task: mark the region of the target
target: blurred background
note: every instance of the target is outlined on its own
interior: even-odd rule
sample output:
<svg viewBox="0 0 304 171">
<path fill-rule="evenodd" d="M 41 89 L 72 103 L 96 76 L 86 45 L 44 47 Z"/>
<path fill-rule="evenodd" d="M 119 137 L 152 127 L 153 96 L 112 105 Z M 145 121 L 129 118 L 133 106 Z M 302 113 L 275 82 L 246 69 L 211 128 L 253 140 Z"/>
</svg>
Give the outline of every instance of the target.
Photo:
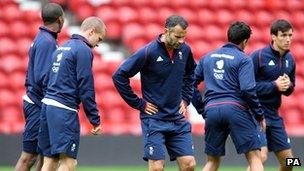
<svg viewBox="0 0 304 171">
<path fill-rule="evenodd" d="M 101 137 L 90 137 L 91 126 L 81 109 L 79 116 L 81 123 L 81 147 L 78 160 L 85 165 L 114 164 L 130 165 L 145 164 L 141 159 L 142 153 L 141 130 L 139 116 L 139 112 L 129 107 L 118 94 L 112 82 L 111 76 L 121 62 L 140 47 L 157 37 L 164 29 L 164 21 L 169 15 L 178 14 L 187 19 L 189 23 L 186 41 L 191 47 L 197 62 L 202 55 L 226 42 L 226 30 L 231 22 L 237 20 L 246 21 L 251 27 L 253 31 L 248 47 L 244 50 L 248 54 L 270 43 L 270 26 L 273 20 L 281 18 L 289 20 L 293 24 L 294 33 L 291 51 L 297 63 L 295 92 L 291 96 L 283 98 L 281 112 L 287 131 L 292 138 L 295 152 L 303 158 L 304 150 L 304 92 L 304 61 L 302 55 L 304 51 L 304 0 L 298 0 L 153 0 L 46 0 L 40 1 L 30 0 L 0 0 L 0 154 L 0 165 L 14 165 L 21 150 L 21 135 L 23 131 L 24 123 L 22 108 L 22 96 L 25 92 L 24 87 L 25 74 L 28 60 L 27 52 L 41 24 L 40 11 L 42 6 L 48 2 L 58 3 L 65 9 L 65 27 L 59 35 L 59 46 L 74 33 L 78 32 L 81 21 L 89 16 L 98 16 L 104 21 L 107 27 L 107 37 L 104 43 L 94 50 L 95 55 L 93 68 L 95 80 L 96 98 L 101 115 L 103 133 Z M 187 115 L 191 122 L 197 154 L 200 158 L 197 164 L 203 164 L 203 145 L 204 121 L 191 106 Z M 228 165 L 239 164 L 239 158 L 229 140 L 227 153 L 233 153 L 223 161 Z M 140 84 L 139 77 L 135 76 L 131 82 L 134 91 L 140 96 Z M 270 156 L 270 165 L 276 164 Z M 100 154 L 107 152 L 106 156 Z M 112 164 L 110 159 L 115 160 Z M 205 86 L 201 85 L 200 90 Z"/>
</svg>

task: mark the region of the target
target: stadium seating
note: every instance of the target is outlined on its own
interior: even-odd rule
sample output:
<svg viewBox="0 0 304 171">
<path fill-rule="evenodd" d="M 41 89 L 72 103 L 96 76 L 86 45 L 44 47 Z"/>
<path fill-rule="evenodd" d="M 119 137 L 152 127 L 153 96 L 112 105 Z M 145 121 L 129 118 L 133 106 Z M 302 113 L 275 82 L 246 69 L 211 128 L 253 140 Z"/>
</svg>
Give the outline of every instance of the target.
<svg viewBox="0 0 304 171">
<path fill-rule="evenodd" d="M 297 80 L 295 93 L 288 97 L 284 97 L 282 107 L 280 111 L 285 121 L 288 132 L 293 135 L 304 135 L 303 129 L 304 125 L 304 108 L 301 102 L 304 98 L 304 67 L 304 60 L 301 56 L 304 50 L 304 21 L 304 3 L 298 0 L 281 1 L 271 0 L 256 0 L 252 1 L 236 0 L 215 0 L 211 1 L 193 0 L 120 0 L 104 1 L 80 0 L 51 0 L 59 3 L 75 17 L 78 23 L 85 18 L 92 15 L 100 16 L 107 25 L 107 40 L 118 42 L 129 48 L 131 53 L 136 51 L 140 47 L 153 39 L 164 30 L 163 26 L 166 18 L 172 14 L 180 14 L 189 21 L 189 25 L 186 42 L 192 47 L 194 57 L 197 62 L 202 55 L 226 42 L 226 30 L 230 22 L 236 20 L 244 20 L 252 26 L 253 33 L 249 45 L 245 50 L 248 54 L 270 42 L 269 27 L 272 21 L 277 18 L 289 19 L 295 27 L 294 39 L 291 51 L 294 55 L 297 63 Z M 1 0 L 0 5 L 0 57 L 0 111 L 0 133 L 10 134 L 22 132 L 24 121 L 22 113 L 22 102 L 21 97 L 24 92 L 24 78 L 28 61 L 27 52 L 41 22 L 39 10 L 22 10 L 18 1 L 8 0 Z M 112 75 L 122 61 L 106 61 L 99 55 L 95 55 L 93 70 L 95 78 L 96 99 L 103 123 L 103 130 L 104 134 L 119 135 L 126 134 L 141 135 L 139 112 L 129 107 L 118 94 L 112 82 Z M 88 135 L 92 128 L 81 109 L 79 115 L 82 135 Z M 192 127 L 194 134 L 200 135 L 204 132 L 202 123 L 194 123 Z M 135 92 L 140 95 L 141 88 L 139 79 L 132 79 L 131 84 Z M 59 36 L 59 45 L 70 37 L 66 27 Z"/>
</svg>

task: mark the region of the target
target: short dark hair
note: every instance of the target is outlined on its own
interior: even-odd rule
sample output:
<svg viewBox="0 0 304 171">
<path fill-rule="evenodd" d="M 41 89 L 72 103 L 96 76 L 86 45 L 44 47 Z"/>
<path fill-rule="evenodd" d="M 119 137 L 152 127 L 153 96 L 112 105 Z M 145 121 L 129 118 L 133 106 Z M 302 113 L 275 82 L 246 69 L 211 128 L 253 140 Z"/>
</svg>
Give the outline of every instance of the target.
<svg viewBox="0 0 304 171">
<path fill-rule="evenodd" d="M 183 17 L 176 15 L 172 15 L 170 16 L 166 19 L 165 26 L 167 28 L 171 28 L 177 26 L 175 25 L 179 25 L 184 29 L 186 29 L 188 27 L 188 23 Z"/>
<path fill-rule="evenodd" d="M 63 10 L 61 6 L 55 3 L 49 3 L 47 4 L 43 7 L 43 8 L 41 12 L 41 16 L 44 23 L 47 24 L 53 23 L 61 16 L 63 16 Z"/>
<path fill-rule="evenodd" d="M 279 31 L 284 32 L 289 31 L 287 30 L 293 29 L 291 23 L 290 24 L 287 20 L 281 19 L 279 19 L 277 20 L 272 23 L 270 33 L 274 35 L 277 35 Z"/>
<path fill-rule="evenodd" d="M 249 39 L 252 32 L 250 27 L 249 26 L 249 25 L 244 22 L 238 21 L 231 23 L 228 30 L 227 35 L 229 43 L 230 42 L 238 45 L 243 41 L 246 39 Z"/>
</svg>

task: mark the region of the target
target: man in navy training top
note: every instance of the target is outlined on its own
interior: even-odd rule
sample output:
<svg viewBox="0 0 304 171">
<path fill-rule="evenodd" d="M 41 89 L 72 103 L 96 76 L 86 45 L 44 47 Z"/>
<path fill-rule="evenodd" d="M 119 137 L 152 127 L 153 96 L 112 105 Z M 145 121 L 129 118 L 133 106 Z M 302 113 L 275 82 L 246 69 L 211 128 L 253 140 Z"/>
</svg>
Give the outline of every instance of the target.
<svg viewBox="0 0 304 171">
<path fill-rule="evenodd" d="M 57 34 L 60 32 L 64 22 L 64 17 L 63 19 L 64 12 L 60 5 L 53 3 L 49 3 L 44 6 L 41 12 L 41 16 L 43 21 L 43 26 L 40 27 L 38 32 L 29 50 L 29 60 L 25 83 L 26 91 L 26 95 L 23 96 L 23 107 L 25 119 L 25 126 L 23 134 L 23 150 L 19 159 L 15 167 L 15 171 L 26 171 L 30 169 L 37 159 L 36 170 L 41 170 L 43 160 L 42 156 L 37 157 L 39 150 L 37 152 L 37 146 L 39 126 L 40 115 L 41 109 L 41 101 L 45 93 L 46 85 L 46 76 L 49 68 L 51 64 L 51 57 L 52 53 L 56 50 L 57 46 Z"/>
<path fill-rule="evenodd" d="M 190 47 L 185 43 L 186 29 L 188 25 L 187 21 L 180 16 L 172 15 L 166 19 L 164 34 L 159 35 L 156 39 L 140 49 L 126 60 L 116 71 L 113 76 L 114 83 L 118 91 L 124 100 L 132 107 L 140 111 L 141 124 L 144 138 L 144 154 L 143 159 L 148 161 L 149 170 L 154 171 L 163 170 L 165 162 L 165 153 L 166 147 L 169 154 L 171 161 L 176 160 L 181 171 L 193 171 L 195 167 L 194 151 L 190 123 L 185 119 L 184 114 L 186 111 L 186 107 L 190 102 L 193 92 L 193 76 L 195 65 Z M 134 76 L 140 71 L 143 98 L 139 98 L 133 91 L 130 86 L 129 78 Z"/>
<path fill-rule="evenodd" d="M 42 169 L 43 171 L 50 170 L 56 170 L 63 171 L 68 170 L 70 171 L 75 170 L 77 163 L 76 159 L 79 147 L 80 129 L 80 125 L 78 115 L 79 104 L 82 103 L 85 113 L 93 127 L 92 134 L 96 135 L 100 129 L 100 117 L 95 100 L 94 79 L 93 80 L 92 65 L 93 57 L 92 48 L 98 45 L 105 37 L 106 28 L 103 22 L 98 17 L 89 17 L 82 22 L 80 29 L 80 34 L 76 34 L 72 35 L 71 39 L 66 42 L 53 53 L 52 60 L 52 65 L 49 72 L 49 79 L 46 94 L 42 101 L 41 131 L 39 131 L 38 142 L 39 148 L 41 148 L 44 156 L 44 163 Z"/>
<path fill-rule="evenodd" d="M 282 117 L 281 118 L 278 112 L 281 102 L 281 95 L 290 96 L 294 90 L 295 84 L 295 67 L 296 67 L 294 59 L 292 55 L 289 51 L 291 43 L 293 31 L 292 25 L 286 20 L 279 19 L 272 23 L 270 32 L 272 41 L 265 47 L 256 51 L 251 55 L 254 65 L 255 77 L 257 86 L 257 95 L 260 100 L 262 107 L 265 112 L 265 117 L 267 126 L 266 129 L 266 139 L 263 144 L 261 152 L 262 161 L 265 162 L 267 158 L 268 149 L 274 152 L 280 164 L 279 171 L 285 171 L 292 170 L 292 167 L 286 167 L 286 158 L 292 158 L 293 156 L 290 143 L 290 140 L 287 135 Z"/>
<path fill-rule="evenodd" d="M 244 153 L 250 166 L 252 171 L 259 171 L 263 170 L 263 166 L 259 156 L 259 150 L 261 145 L 255 119 L 259 121 L 263 128 L 265 127 L 264 114 L 256 94 L 253 64 L 251 58 L 247 57 L 243 51 L 247 44 L 251 34 L 251 29 L 246 23 L 237 21 L 230 25 L 227 34 L 228 38 L 228 42 L 220 48 L 210 52 L 201 59 L 195 70 L 194 94 L 193 104 L 203 116 L 205 119 L 205 152 L 207 155 L 207 162 L 203 169 L 205 171 L 209 171 L 218 170 L 221 156 L 225 155 L 225 142 L 229 134 L 233 141 L 238 154 Z M 197 86 L 203 80 L 205 84 L 205 93 L 203 102 Z"/>
</svg>

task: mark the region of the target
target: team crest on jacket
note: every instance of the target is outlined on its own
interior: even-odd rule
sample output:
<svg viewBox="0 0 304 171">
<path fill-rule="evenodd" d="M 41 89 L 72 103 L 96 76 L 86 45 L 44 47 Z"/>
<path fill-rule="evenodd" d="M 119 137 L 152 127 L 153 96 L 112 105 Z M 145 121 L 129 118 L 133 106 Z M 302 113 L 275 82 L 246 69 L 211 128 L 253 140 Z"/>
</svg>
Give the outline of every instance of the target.
<svg viewBox="0 0 304 171">
<path fill-rule="evenodd" d="M 216 62 L 217 67 L 218 69 L 222 69 L 224 65 L 224 61 L 222 60 L 220 60 Z"/>
<path fill-rule="evenodd" d="M 178 52 L 179 56 L 179 59 L 182 60 L 183 56 L 182 52 L 180 51 Z"/>
</svg>

